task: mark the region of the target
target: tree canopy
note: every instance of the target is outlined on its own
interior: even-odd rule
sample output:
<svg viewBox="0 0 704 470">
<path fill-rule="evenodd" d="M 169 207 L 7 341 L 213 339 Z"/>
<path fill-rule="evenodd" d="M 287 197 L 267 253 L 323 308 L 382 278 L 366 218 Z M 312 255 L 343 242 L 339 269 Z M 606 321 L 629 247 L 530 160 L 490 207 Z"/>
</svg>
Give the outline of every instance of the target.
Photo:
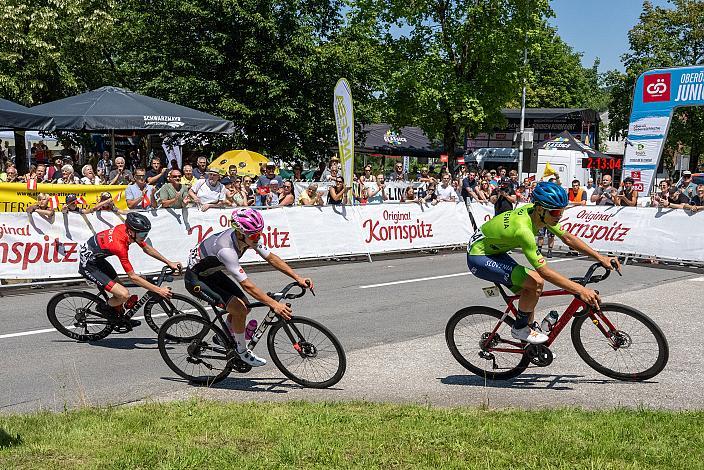
<svg viewBox="0 0 704 470">
<path fill-rule="evenodd" d="M 603 109 L 604 95 L 596 68 L 582 68 L 580 58 L 545 21 L 552 14 L 547 0 L 424 0 L 418 2 L 370 0 L 247 0 L 7 0 L 0 5 L 0 95 L 30 106 L 107 85 L 119 86 L 231 119 L 240 131 L 233 136 L 210 142 L 217 148 L 245 147 L 284 159 L 320 160 L 337 146 L 331 94 L 337 79 L 344 76 L 351 82 L 357 125 L 385 120 L 397 126 L 416 125 L 444 141 L 447 149 L 458 148 L 465 135 L 503 124 L 499 109 L 519 103 L 522 79 L 528 83 L 528 106 L 589 106 Z M 529 48 L 528 65 L 523 64 L 523 47 Z"/>
<path fill-rule="evenodd" d="M 671 7 L 655 7 L 648 1 L 644 2 L 639 21 L 629 32 L 630 51 L 623 55 L 623 61 L 626 69 L 625 73 L 613 72 L 608 74 L 606 81 L 611 91 L 610 113 L 612 134 L 618 131 L 627 133 L 634 90 L 636 80 L 642 73 L 652 69 L 704 64 L 704 2 L 692 0 L 670 0 Z M 665 145 L 665 156 L 668 160 L 668 166 L 672 166 L 672 157 L 677 153 L 688 151 L 690 155 L 690 169 L 696 172 L 704 149 L 704 109 L 693 107 L 677 109 L 673 118 Z"/>
</svg>

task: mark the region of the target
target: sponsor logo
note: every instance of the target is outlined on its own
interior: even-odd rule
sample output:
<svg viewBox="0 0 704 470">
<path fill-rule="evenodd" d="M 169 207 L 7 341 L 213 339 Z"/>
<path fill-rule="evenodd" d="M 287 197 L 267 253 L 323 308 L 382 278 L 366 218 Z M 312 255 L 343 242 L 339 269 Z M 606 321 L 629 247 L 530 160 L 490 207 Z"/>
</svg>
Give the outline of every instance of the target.
<svg viewBox="0 0 704 470">
<path fill-rule="evenodd" d="M 391 130 L 387 130 L 383 137 L 384 141 L 393 145 L 401 145 L 401 143 L 406 143 L 408 139 L 404 137 L 399 134 L 393 133 Z"/>
<path fill-rule="evenodd" d="M 634 182 L 633 189 L 634 187 L 634 190 L 641 192 L 644 190 L 644 186 L 642 182 Z"/>
<path fill-rule="evenodd" d="M 30 265 L 42 265 L 42 269 L 48 264 L 55 263 L 75 263 L 79 261 L 78 243 L 61 243 L 57 237 L 52 242 L 49 236 L 44 235 L 43 238 L 44 243 L 36 242 L 22 242 L 18 241 L 0 242 L 0 260 L 3 264 L 7 263 L 12 264 L 21 264 L 21 270 L 26 271 Z"/>
<path fill-rule="evenodd" d="M 632 178 L 636 181 L 639 181 L 641 178 L 641 171 L 637 170 L 632 170 L 630 174 L 631 178 Z"/>
<path fill-rule="evenodd" d="M 175 129 L 177 129 L 184 126 L 185 124 L 179 116 L 169 116 L 147 115 L 143 115 L 144 126 L 166 126 Z"/>
<path fill-rule="evenodd" d="M 415 240 L 421 238 L 433 238 L 432 224 L 416 218 L 415 222 L 409 220 L 405 223 L 394 222 L 391 226 L 382 225 L 380 220 L 367 219 L 362 223 L 362 227 L 365 232 L 365 238 L 364 242 L 368 244 L 374 241 L 407 240 L 410 245 Z"/>
<path fill-rule="evenodd" d="M 670 101 L 671 77 L 670 73 L 665 73 L 661 74 L 653 74 L 644 76 L 643 93 L 643 102 L 665 102 Z"/>
<path fill-rule="evenodd" d="M 624 227 L 622 223 L 617 221 L 610 221 L 616 214 L 608 214 L 596 211 L 588 210 L 581 210 L 575 217 L 577 220 L 573 222 L 566 222 L 570 217 L 561 220 L 561 229 L 581 238 L 587 242 L 593 244 L 597 241 L 614 242 L 624 242 L 631 229 L 630 227 Z"/>
</svg>

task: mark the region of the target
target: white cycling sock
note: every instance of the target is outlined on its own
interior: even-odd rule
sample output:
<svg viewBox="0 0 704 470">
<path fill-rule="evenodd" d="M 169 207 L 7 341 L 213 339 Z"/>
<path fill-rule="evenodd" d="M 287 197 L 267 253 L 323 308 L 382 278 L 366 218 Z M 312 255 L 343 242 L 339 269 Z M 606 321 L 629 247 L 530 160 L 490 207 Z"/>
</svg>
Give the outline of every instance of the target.
<svg viewBox="0 0 704 470">
<path fill-rule="evenodd" d="M 236 342 L 237 351 L 240 352 L 244 352 L 247 348 L 247 342 L 245 338 L 245 332 L 239 333 L 232 332 L 232 334 Z"/>
</svg>

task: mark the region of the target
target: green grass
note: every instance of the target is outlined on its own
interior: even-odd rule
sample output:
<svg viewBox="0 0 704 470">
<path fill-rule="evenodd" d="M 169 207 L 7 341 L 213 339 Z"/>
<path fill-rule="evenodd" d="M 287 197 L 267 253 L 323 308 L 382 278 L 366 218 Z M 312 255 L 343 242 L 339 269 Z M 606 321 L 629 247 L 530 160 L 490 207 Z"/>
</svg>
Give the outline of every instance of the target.
<svg viewBox="0 0 704 470">
<path fill-rule="evenodd" d="M 332 404 L 289 403 L 279 404 L 265 403 L 226 404 L 215 402 L 190 401 L 104 409 L 86 409 L 58 414 L 46 413 L 0 417 L 0 469 L 77 468 L 115 469 L 344 468 L 458 468 L 517 469 L 521 468 L 612 469 L 674 468 L 704 469 L 704 412 L 677 412 L 638 410 L 585 411 L 572 409 L 537 411 L 504 410 L 494 411 L 466 408 L 436 408 L 419 406 L 360 403 Z"/>
</svg>

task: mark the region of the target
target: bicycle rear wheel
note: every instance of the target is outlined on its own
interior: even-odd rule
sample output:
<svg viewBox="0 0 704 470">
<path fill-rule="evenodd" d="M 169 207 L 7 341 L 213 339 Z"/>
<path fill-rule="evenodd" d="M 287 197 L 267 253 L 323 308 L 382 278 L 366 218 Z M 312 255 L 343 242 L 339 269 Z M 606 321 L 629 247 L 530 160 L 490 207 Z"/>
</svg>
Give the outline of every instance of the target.
<svg viewBox="0 0 704 470">
<path fill-rule="evenodd" d="M 218 382 L 228 376 L 231 371 L 229 357 L 234 351 L 234 347 L 231 343 L 230 338 L 219 328 L 211 324 L 200 316 L 191 314 L 183 314 L 174 316 L 166 320 L 160 329 L 158 337 L 158 348 L 163 359 L 172 371 L 193 383 L 209 386 Z M 218 337 L 218 342 L 225 346 L 220 346 L 214 342 L 214 337 Z"/>
<path fill-rule="evenodd" d="M 95 341 L 105 338 L 113 331 L 114 325 L 100 313 L 96 309 L 97 305 L 104 302 L 99 296 L 90 293 L 81 291 L 69 291 L 58 294 L 51 298 L 47 306 L 47 316 L 50 322 L 59 332 L 68 337 L 80 341 Z"/>
<path fill-rule="evenodd" d="M 572 340 L 576 351 L 587 364 L 599 373 L 618 380 L 631 381 L 640 381 L 649 379 L 661 372 L 667 363 L 669 356 L 669 347 L 663 332 L 646 314 L 625 305 L 605 303 L 601 305 L 601 312 L 613 325 L 615 329 L 610 332 L 611 337 L 607 337 L 600 329 L 596 327 L 589 316 L 574 318 L 571 330 Z M 607 328 L 603 321 L 599 324 Z"/>
<path fill-rule="evenodd" d="M 445 336 L 448 347 L 454 358 L 464 367 L 475 374 L 493 380 L 505 380 L 519 375 L 528 367 L 530 360 L 526 354 L 506 352 L 488 351 L 482 346 L 484 342 L 490 335 L 503 315 L 502 311 L 482 306 L 465 307 L 455 313 L 450 319 L 445 330 Z M 504 338 L 511 338 L 510 328 L 513 324 L 513 317 L 507 316 L 497 331 L 496 335 L 491 343 L 491 347 L 504 347 L 508 349 L 518 349 L 518 347 L 508 344 L 502 344 Z"/>
<path fill-rule="evenodd" d="M 160 328 L 167 319 L 178 314 L 193 313 L 199 315 L 208 321 L 209 317 L 202 303 L 194 298 L 184 295 L 176 293 L 172 293 L 172 297 L 168 299 L 153 297 L 144 305 L 144 317 L 146 322 L 155 333 L 159 333 Z"/>
<path fill-rule="evenodd" d="M 286 321 L 280 319 L 271 327 L 267 339 L 267 347 L 273 362 L 287 378 L 305 387 L 314 388 L 328 388 L 339 382 L 345 373 L 346 367 L 346 357 L 343 347 L 333 333 L 329 331 L 326 327 L 314 320 L 298 316 Z"/>
</svg>

